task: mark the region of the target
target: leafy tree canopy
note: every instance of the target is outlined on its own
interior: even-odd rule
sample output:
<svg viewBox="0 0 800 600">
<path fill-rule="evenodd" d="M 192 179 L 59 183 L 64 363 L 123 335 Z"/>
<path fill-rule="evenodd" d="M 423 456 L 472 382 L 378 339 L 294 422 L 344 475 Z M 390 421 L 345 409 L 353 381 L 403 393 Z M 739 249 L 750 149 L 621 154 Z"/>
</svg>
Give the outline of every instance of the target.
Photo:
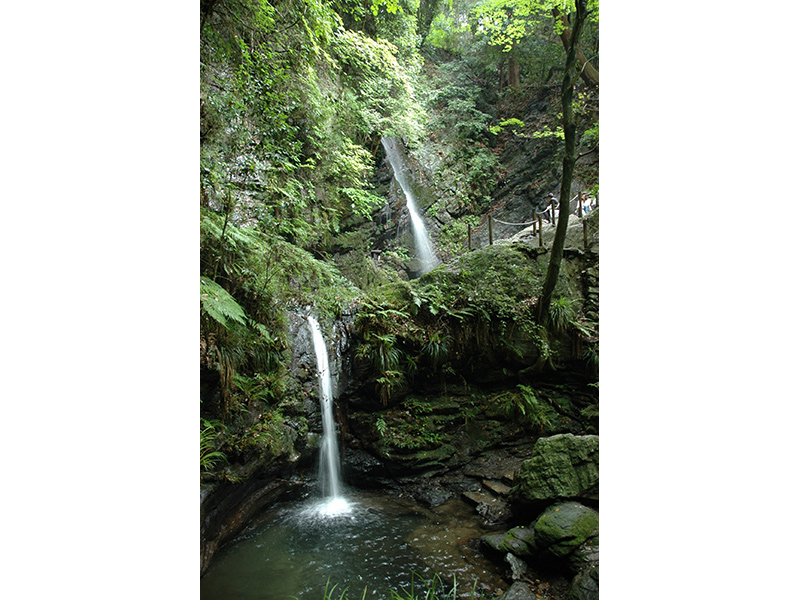
<svg viewBox="0 0 800 600">
<path fill-rule="evenodd" d="M 575 11 L 575 0 L 482 0 L 471 10 L 471 19 L 476 33 L 488 36 L 492 45 L 501 47 L 503 52 L 511 52 L 514 46 L 533 31 L 537 24 L 544 20 L 551 20 L 554 14 L 569 14 Z M 599 0 L 592 0 L 588 7 L 593 19 L 597 23 Z M 566 25 L 559 19 L 555 20 L 555 31 L 560 34 Z"/>
</svg>

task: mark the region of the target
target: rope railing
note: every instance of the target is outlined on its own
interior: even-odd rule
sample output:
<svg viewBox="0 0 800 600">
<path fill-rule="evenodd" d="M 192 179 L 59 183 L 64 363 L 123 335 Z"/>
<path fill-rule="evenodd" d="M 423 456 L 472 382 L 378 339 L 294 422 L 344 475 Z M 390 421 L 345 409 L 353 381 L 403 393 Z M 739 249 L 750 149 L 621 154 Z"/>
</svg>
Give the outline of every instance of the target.
<svg viewBox="0 0 800 600">
<path fill-rule="evenodd" d="M 494 241 L 493 228 L 493 223 L 496 222 L 507 226 L 520 227 L 524 227 L 533 226 L 532 234 L 536 236 L 538 226 L 539 247 L 543 246 L 542 232 L 543 228 L 542 223 L 542 216 L 547 215 L 551 224 L 555 226 L 556 222 L 557 214 L 554 202 L 552 202 L 542 211 L 538 211 L 534 208 L 532 214 L 533 220 L 519 223 L 515 222 L 507 222 L 497 218 L 493 217 L 490 212 L 487 216 L 489 240 L 489 245 L 493 245 Z M 592 209 L 584 210 L 584 193 L 579 193 L 568 202 L 567 208 L 570 208 L 573 202 L 577 199 L 578 203 L 576 214 L 582 223 L 584 248 L 588 248 L 587 224 L 584 218 Z M 472 250 L 472 234 L 481 230 L 484 223 L 480 223 L 473 231 L 472 225 L 468 223 L 468 250 Z M 597 198 L 595 208 L 600 206 Z"/>
<path fill-rule="evenodd" d="M 537 222 L 536 220 L 533 220 L 529 222 L 520 223 L 516 223 L 506 222 L 496 218 L 492 219 L 498 223 L 511 226 L 528 226 L 533 224 Z"/>
</svg>

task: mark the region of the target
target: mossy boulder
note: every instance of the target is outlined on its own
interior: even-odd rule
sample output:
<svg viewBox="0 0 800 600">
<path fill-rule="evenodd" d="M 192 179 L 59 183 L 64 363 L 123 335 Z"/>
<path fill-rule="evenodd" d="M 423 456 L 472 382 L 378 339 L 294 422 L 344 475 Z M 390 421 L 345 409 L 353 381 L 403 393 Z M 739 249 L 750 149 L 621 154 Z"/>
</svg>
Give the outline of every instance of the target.
<svg viewBox="0 0 800 600">
<path fill-rule="evenodd" d="M 505 533 L 491 534 L 484 535 L 481 539 L 484 544 L 497 551 L 503 553 L 512 553 L 517 556 L 531 556 L 535 553 L 534 530 L 530 527 L 514 527 Z"/>
<path fill-rule="evenodd" d="M 536 539 L 537 549 L 544 551 L 556 558 L 568 558 L 575 552 L 588 540 L 598 537 L 599 527 L 599 515 L 596 511 L 577 502 L 565 502 L 553 505 L 544 511 L 532 525 Z"/>
<path fill-rule="evenodd" d="M 569 499 L 597 500 L 599 484 L 599 437 L 595 435 L 576 436 L 572 434 L 560 434 L 538 439 L 532 450 L 532 457 L 521 464 L 517 484 L 512 491 L 512 500 L 525 504 L 534 504 Z"/>
</svg>

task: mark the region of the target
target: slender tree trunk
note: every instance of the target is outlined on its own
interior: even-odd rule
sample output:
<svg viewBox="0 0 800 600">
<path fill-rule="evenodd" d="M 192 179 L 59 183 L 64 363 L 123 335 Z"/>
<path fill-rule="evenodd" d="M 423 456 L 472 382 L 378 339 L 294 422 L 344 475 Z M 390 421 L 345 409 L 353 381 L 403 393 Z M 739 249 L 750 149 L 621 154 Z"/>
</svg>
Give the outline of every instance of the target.
<svg viewBox="0 0 800 600">
<path fill-rule="evenodd" d="M 421 38 L 421 44 L 424 44 L 426 38 L 430 30 L 431 25 L 438 12 L 440 0 L 420 0 L 417 15 L 417 31 Z"/>
<path fill-rule="evenodd" d="M 560 210 L 552 249 L 542 292 L 538 302 L 536 315 L 538 323 L 544 323 L 548 314 L 553 292 L 557 283 L 570 213 L 571 185 L 575 163 L 575 148 L 576 126 L 572 108 L 574 84 L 577 78 L 576 69 L 576 48 L 586 15 L 586 0 L 576 0 L 577 13 L 567 54 L 561 94 L 563 116 L 562 121 L 564 131 L 565 151 L 560 192 Z"/>
<path fill-rule="evenodd" d="M 509 87 L 514 88 L 520 86 L 520 63 L 513 55 L 509 55 L 509 65 L 508 69 L 509 73 Z"/>
<path fill-rule="evenodd" d="M 505 62 L 504 59 L 501 59 L 498 69 L 499 76 L 498 81 L 498 95 L 502 95 L 503 90 L 504 74 L 504 66 Z"/>
<path fill-rule="evenodd" d="M 207 20 L 213 12 L 216 4 L 218 3 L 218 0 L 201 0 L 201 25 L 200 29 L 201 33 L 204 27 Z"/>
<path fill-rule="evenodd" d="M 599 86 L 599 72 L 588 60 L 576 43 L 575 50 L 577 68 L 580 76 L 587 85 L 594 87 Z M 568 51 L 575 28 L 570 28 L 565 14 L 559 8 L 553 8 L 553 14 L 556 20 L 560 21 L 564 28 L 560 36 L 566 51 Z"/>
</svg>

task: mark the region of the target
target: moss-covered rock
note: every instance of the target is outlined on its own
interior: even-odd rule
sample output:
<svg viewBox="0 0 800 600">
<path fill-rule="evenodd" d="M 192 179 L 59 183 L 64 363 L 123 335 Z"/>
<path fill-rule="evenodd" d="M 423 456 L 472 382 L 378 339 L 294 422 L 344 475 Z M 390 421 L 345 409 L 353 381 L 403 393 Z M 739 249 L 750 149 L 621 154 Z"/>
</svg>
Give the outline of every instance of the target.
<svg viewBox="0 0 800 600">
<path fill-rule="evenodd" d="M 481 539 L 484 544 L 499 552 L 506 553 L 510 552 L 517 556 L 530 556 L 534 555 L 535 549 L 535 533 L 533 528 L 519 526 L 511 529 L 504 533 L 484 535 Z"/>
<path fill-rule="evenodd" d="M 552 500 L 575 499 L 597 500 L 599 484 L 599 437 L 595 435 L 576 436 L 572 434 L 560 434 L 538 439 L 533 448 L 531 458 L 523 462 L 519 474 L 519 482 L 512 491 L 512 499 L 524 504 L 534 504 Z"/>
<path fill-rule="evenodd" d="M 545 510 L 532 525 L 536 538 L 536 547 L 557 558 L 566 558 L 588 540 L 598 536 L 599 528 L 599 515 L 596 511 L 577 502 L 564 502 L 552 506 Z"/>
</svg>

